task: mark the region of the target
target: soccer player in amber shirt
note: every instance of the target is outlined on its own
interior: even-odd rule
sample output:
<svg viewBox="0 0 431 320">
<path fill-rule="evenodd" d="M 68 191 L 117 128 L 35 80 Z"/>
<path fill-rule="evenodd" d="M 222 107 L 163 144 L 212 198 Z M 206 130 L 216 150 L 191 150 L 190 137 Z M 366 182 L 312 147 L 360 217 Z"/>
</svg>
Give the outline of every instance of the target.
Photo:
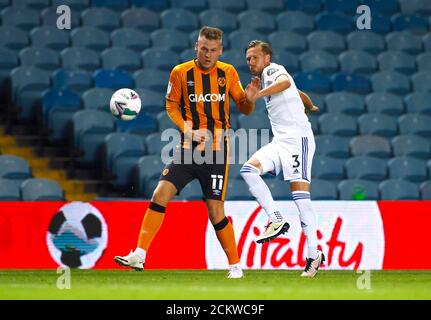
<svg viewBox="0 0 431 320">
<path fill-rule="evenodd" d="M 229 278 L 242 278 L 243 274 L 240 264 L 233 228 L 224 211 L 224 201 L 228 178 L 228 145 L 227 138 L 223 131 L 230 128 L 229 95 L 233 98 L 241 113 L 248 114 L 254 110 L 254 97 L 260 89 L 259 80 L 252 81 L 244 91 L 242 87 L 236 69 L 231 65 L 218 61 L 222 53 L 222 32 L 219 28 L 203 27 L 200 31 L 198 40 L 195 45 L 197 55 L 196 59 L 175 66 L 171 73 L 166 96 L 166 108 L 169 116 L 181 132 L 181 145 L 176 148 L 173 160 L 167 164 L 160 177 L 160 181 L 153 194 L 150 205 L 144 217 L 136 249 L 126 256 L 115 256 L 115 261 L 121 265 L 139 270 L 143 269 L 147 251 L 162 223 L 167 205 L 188 183 L 195 179 L 199 180 L 206 203 L 210 220 L 216 232 L 217 237 L 227 256 L 229 263 Z M 205 154 L 205 160 L 210 153 L 210 161 L 202 163 L 195 160 L 195 154 Z"/>
</svg>

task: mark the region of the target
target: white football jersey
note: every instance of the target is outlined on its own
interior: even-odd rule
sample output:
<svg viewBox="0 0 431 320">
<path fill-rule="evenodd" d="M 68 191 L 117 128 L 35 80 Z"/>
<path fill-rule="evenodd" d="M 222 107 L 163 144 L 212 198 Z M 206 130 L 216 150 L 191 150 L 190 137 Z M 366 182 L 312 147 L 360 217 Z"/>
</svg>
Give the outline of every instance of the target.
<svg viewBox="0 0 431 320">
<path fill-rule="evenodd" d="M 275 63 L 272 63 L 264 69 L 261 76 L 261 83 L 262 89 L 267 87 L 273 83 L 281 75 L 287 75 L 291 83 L 290 87 L 283 91 L 273 95 L 264 97 L 273 133 L 275 138 L 302 137 L 312 136 L 313 134 L 310 123 L 307 116 L 304 111 L 304 106 L 293 79 L 284 67 Z"/>
</svg>

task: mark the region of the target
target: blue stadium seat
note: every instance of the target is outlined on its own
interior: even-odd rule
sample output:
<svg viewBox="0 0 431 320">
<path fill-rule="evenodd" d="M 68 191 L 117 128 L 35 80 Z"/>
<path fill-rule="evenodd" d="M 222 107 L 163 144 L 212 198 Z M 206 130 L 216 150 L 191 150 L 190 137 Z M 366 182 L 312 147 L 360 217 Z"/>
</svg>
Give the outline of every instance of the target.
<svg viewBox="0 0 431 320">
<path fill-rule="evenodd" d="M 359 179 L 375 181 L 381 181 L 387 178 L 387 163 L 386 159 L 381 159 L 375 158 L 368 156 L 357 156 L 347 160 L 345 164 L 346 174 L 348 179 Z"/>
<path fill-rule="evenodd" d="M 24 120 L 30 119 L 37 115 L 36 113 L 39 109 L 41 105 L 41 92 L 50 86 L 50 80 L 51 72 L 34 67 L 21 66 L 13 69 L 10 74 L 11 80 L 11 94 L 12 100 L 21 110 L 18 116 L 19 119 Z"/>
<path fill-rule="evenodd" d="M 387 115 L 376 113 L 369 113 L 362 115 L 358 119 L 359 130 L 362 135 L 370 134 L 368 135 L 375 135 L 389 138 L 394 137 L 397 133 L 397 124 L 396 120 L 392 117 Z"/>
<path fill-rule="evenodd" d="M 228 184 L 226 190 L 226 200 L 254 200 L 254 198 L 251 194 L 248 187 L 247 183 L 242 179 L 229 179 Z"/>
<path fill-rule="evenodd" d="M 387 44 L 387 49 L 395 51 L 403 51 L 409 54 L 415 55 L 422 52 L 422 43 L 421 38 L 415 35 L 408 32 L 391 32 L 385 36 L 385 40 Z"/>
<path fill-rule="evenodd" d="M 427 115 L 431 115 L 431 103 L 430 105 L 431 97 L 431 93 L 429 92 L 416 92 L 408 95 L 404 98 L 407 113 L 421 113 Z"/>
<path fill-rule="evenodd" d="M 376 182 L 358 179 L 347 179 L 349 180 L 344 180 L 339 183 L 337 188 L 339 193 L 339 200 L 379 200 L 379 194 L 378 183 Z"/>
<path fill-rule="evenodd" d="M 344 170 L 343 166 L 345 161 L 342 159 L 333 158 L 326 156 L 315 156 L 313 160 L 312 173 L 312 178 L 327 180 L 342 180 L 344 177 Z"/>
<path fill-rule="evenodd" d="M 114 48 L 109 48 L 105 50 L 101 53 L 102 64 L 103 68 L 108 69 L 119 69 L 124 70 L 129 72 L 133 72 L 141 68 L 141 61 L 140 54 L 130 49 L 117 47 L 112 47 Z"/>
<path fill-rule="evenodd" d="M 237 20 L 236 15 L 228 11 L 223 10 L 219 9 L 210 9 L 199 13 L 200 26 L 207 25 L 213 26 L 219 28 L 228 34 L 233 31 L 237 29 Z M 223 38 L 227 38 L 226 36 Z"/>
<path fill-rule="evenodd" d="M 431 51 L 431 33 L 428 34 L 423 37 L 423 41 L 424 49 L 427 51 Z"/>
<path fill-rule="evenodd" d="M 339 113 L 328 113 L 320 116 L 319 120 L 320 130 L 321 134 L 331 134 L 339 136 L 355 136 L 357 133 L 357 127 L 356 120 L 354 117 Z"/>
<path fill-rule="evenodd" d="M 207 9 L 208 5 L 207 0 L 201 1 L 203 0 L 171 0 L 171 7 L 174 8 L 180 8 L 191 11 L 191 12 L 198 13 Z M 208 24 L 212 26 L 214 25 L 210 24 Z"/>
<path fill-rule="evenodd" d="M 431 71 L 431 53 L 427 52 L 428 53 L 423 53 L 417 56 L 416 58 L 416 62 L 418 70 L 419 71 Z"/>
<path fill-rule="evenodd" d="M 305 91 L 310 91 L 316 93 L 327 93 L 331 91 L 331 85 L 330 81 L 328 77 L 318 72 L 297 72 L 294 76 L 294 80 L 298 88 Z"/>
<path fill-rule="evenodd" d="M 172 129 L 177 129 L 177 128 L 169 116 L 164 110 L 157 115 L 158 130 L 159 132 L 163 132 L 164 130 L 174 128 Z"/>
<path fill-rule="evenodd" d="M 285 50 L 295 54 L 299 54 L 306 51 L 307 45 L 306 38 L 299 34 L 293 32 L 287 31 L 278 31 L 271 33 L 268 37 L 268 39 L 271 44 L 272 48 L 277 52 L 282 52 Z M 254 38 L 257 39 L 259 38 Z"/>
<path fill-rule="evenodd" d="M 426 200 L 431 200 L 431 180 L 423 182 L 420 186 L 420 189 L 421 199 Z M 1 181 L 0 184 L 1 186 Z"/>
<path fill-rule="evenodd" d="M 170 6 L 169 0 L 131 0 L 132 5 L 138 7 L 144 7 L 150 9 L 150 10 L 160 12 L 164 10 L 169 8 L 169 4 Z"/>
<path fill-rule="evenodd" d="M 318 106 L 320 110 L 320 113 L 323 113 L 327 111 L 325 100 L 326 95 L 314 93 L 308 93 L 308 95 L 312 101 L 314 105 Z"/>
<path fill-rule="evenodd" d="M 157 132 L 158 133 L 152 133 L 145 137 L 145 142 L 147 147 L 146 149 L 148 154 L 151 155 L 160 155 L 162 147 L 160 141 L 161 143 L 161 133 Z"/>
<path fill-rule="evenodd" d="M 22 200 L 27 201 L 65 201 L 64 193 L 60 185 L 56 181 L 48 179 L 38 178 L 30 178 L 23 182 L 21 186 Z"/>
<path fill-rule="evenodd" d="M 188 200 L 190 201 L 203 200 L 204 197 L 200 183 L 198 179 L 195 179 L 190 182 L 181 190 L 179 194 L 176 198 L 176 200 Z"/>
<path fill-rule="evenodd" d="M 142 88 L 136 88 L 135 90 L 139 95 L 141 98 L 141 109 L 143 112 L 152 113 L 158 113 L 165 110 L 165 93 L 164 95 L 165 90 L 164 89 L 163 93 Z"/>
<path fill-rule="evenodd" d="M 408 77 L 398 72 L 394 71 L 382 71 L 374 74 L 371 78 L 372 85 L 374 91 L 379 92 L 386 92 L 393 93 L 398 95 L 402 95 L 407 94 L 410 90 L 410 83 Z"/>
<path fill-rule="evenodd" d="M 120 21 L 119 14 L 113 10 L 106 8 L 97 8 L 94 7 L 83 10 L 81 14 L 81 19 L 83 27 L 84 26 L 96 27 L 108 32 L 110 32 L 120 27 Z"/>
<path fill-rule="evenodd" d="M 95 110 L 83 110 L 75 112 L 72 119 L 73 125 L 73 144 L 76 149 L 82 151 L 83 154 L 79 160 L 82 164 L 90 164 L 101 160 L 104 137 L 108 134 L 115 131 L 115 121 L 111 114 L 106 112 Z"/>
<path fill-rule="evenodd" d="M 375 56 L 364 51 L 354 50 L 348 50 L 339 55 L 340 67 L 341 71 L 350 72 L 368 75 L 376 71 L 377 66 L 377 62 Z"/>
<path fill-rule="evenodd" d="M 289 182 L 277 179 L 265 179 L 265 181 L 267 185 L 270 190 L 274 200 L 278 201 L 279 200 L 292 200 L 292 196 Z M 279 175 L 282 176 L 282 174 Z"/>
<path fill-rule="evenodd" d="M 385 138 L 377 136 L 369 135 L 362 135 L 353 138 L 350 142 L 351 153 L 355 156 L 367 156 L 381 158 L 389 158 L 391 155 L 391 146 L 389 142 Z"/>
<path fill-rule="evenodd" d="M 430 125 L 431 117 L 421 114 L 405 114 L 398 117 L 398 122 L 400 130 L 400 134 L 414 134 L 423 137 L 431 137 L 431 127 Z"/>
<path fill-rule="evenodd" d="M 209 8 L 214 9 L 221 9 L 236 14 L 246 9 L 246 0 L 230 1 L 232 0 L 211 0 L 213 1 L 208 1 L 209 5 Z"/>
<path fill-rule="evenodd" d="M 289 73 L 291 74 L 299 70 L 299 61 L 298 56 L 292 53 L 284 51 L 280 51 L 273 53 L 273 56 L 272 61 L 284 66 Z"/>
<path fill-rule="evenodd" d="M 136 118 L 131 121 L 127 121 L 117 120 L 117 131 L 121 132 L 125 132 L 138 135 L 144 136 L 157 131 L 158 126 L 157 122 L 153 117 L 149 115 L 144 112 L 140 112 Z"/>
<path fill-rule="evenodd" d="M 391 140 L 394 156 L 406 156 L 418 158 L 422 159 L 426 159 L 430 158 L 431 154 L 430 144 L 427 139 L 418 136 L 410 135 L 402 135 L 395 137 Z"/>
<path fill-rule="evenodd" d="M 57 69 L 60 65 L 60 61 L 59 56 L 57 52 L 48 48 L 28 47 L 23 49 L 19 52 L 19 56 L 20 60 L 22 66 L 32 66 L 47 70 L 52 70 Z"/>
<path fill-rule="evenodd" d="M 189 11 L 184 9 L 178 8 L 171 8 L 173 9 L 168 9 L 164 11 L 160 14 L 161 24 L 162 24 L 162 28 L 167 29 L 175 30 L 185 32 L 187 33 L 195 30 L 199 27 L 199 23 L 196 15 Z"/>
<path fill-rule="evenodd" d="M 388 0 L 362 0 L 362 4 L 368 5 L 370 8 L 372 12 L 376 12 L 380 14 L 391 15 L 398 12 L 399 8 L 398 3 L 398 1 Z"/>
<path fill-rule="evenodd" d="M 116 92 L 112 89 L 104 88 L 92 88 L 83 92 L 82 96 L 83 104 L 84 109 L 97 110 L 109 112 L 109 103 L 113 93 Z"/>
<path fill-rule="evenodd" d="M 144 32 L 151 32 L 157 29 L 160 25 L 160 21 L 159 14 L 145 8 L 131 8 L 122 12 L 121 17 L 121 21 L 122 27 L 126 28 L 130 28 L 140 30 Z"/>
<path fill-rule="evenodd" d="M 322 5 L 321 0 L 283 0 L 284 3 L 286 7 L 289 11 L 300 11 L 312 14 L 320 13 Z"/>
<path fill-rule="evenodd" d="M 333 0 L 323 0 L 324 5 L 325 9 L 329 12 L 336 12 L 343 13 L 348 15 L 352 15 L 356 13 L 356 8 L 360 5 L 360 1 L 358 0 L 347 1 Z"/>
<path fill-rule="evenodd" d="M 338 65 L 337 60 L 335 56 L 327 52 L 323 51 L 308 51 L 300 55 L 301 68 L 303 72 L 319 71 L 325 74 L 332 74 L 338 70 Z"/>
<path fill-rule="evenodd" d="M 18 65 L 19 61 L 16 52 L 12 50 L 5 47 L 0 47 L 0 98 L 3 101 L 7 101 L 6 98 L 9 92 L 8 88 L 8 84 L 10 71 Z"/>
<path fill-rule="evenodd" d="M 309 116 L 308 114 L 308 119 L 311 125 L 312 130 L 314 134 L 316 134 L 320 133 L 319 122 L 318 123 L 319 116 L 315 114 L 310 114 Z"/>
<path fill-rule="evenodd" d="M 412 75 L 411 80 L 414 92 L 415 91 L 420 92 L 425 91 L 430 92 L 431 90 L 431 73 L 426 71 L 421 71 Z"/>
<path fill-rule="evenodd" d="M 0 26 L 0 46 L 8 48 L 12 50 L 19 50 L 25 47 L 29 44 L 28 34 L 24 31 L 13 26 Z"/>
<path fill-rule="evenodd" d="M 59 4 L 51 7 L 49 7 L 43 10 L 40 15 L 41 21 L 43 26 L 49 26 L 57 28 L 57 23 L 59 16 L 57 13 L 57 9 L 59 5 L 64 5 L 64 1 L 62 1 L 58 0 Z M 75 10 L 70 4 L 68 4 L 71 9 L 70 16 L 70 26 L 72 29 L 76 28 L 80 26 L 80 14 L 79 10 Z M 69 30 L 59 30 L 63 32 L 67 32 Z"/>
<path fill-rule="evenodd" d="M 365 97 L 366 107 L 367 105 L 367 111 L 371 113 L 381 113 L 393 116 L 397 116 L 404 113 L 404 108 L 403 101 L 401 97 L 390 93 L 384 92 L 375 92 L 370 94 Z"/>
<path fill-rule="evenodd" d="M 271 14 L 275 14 L 280 12 L 284 10 L 284 5 L 283 0 L 269 0 L 265 1 L 255 0 L 246 0 L 247 2 L 247 8 L 253 10 L 261 11 L 266 12 Z"/>
<path fill-rule="evenodd" d="M 50 141 L 57 141 L 64 140 L 71 132 L 71 121 L 73 114 L 81 108 L 81 99 L 80 95 L 74 92 L 67 90 L 55 89 L 51 88 L 43 92 L 42 97 L 42 110 L 43 122 L 45 126 L 52 130 L 49 136 Z"/>
<path fill-rule="evenodd" d="M 337 186 L 336 182 L 329 181 L 320 179 L 314 179 L 311 184 L 311 188 L 310 195 L 312 200 L 337 200 L 338 196 L 337 195 Z"/>
<path fill-rule="evenodd" d="M 13 2 L 13 6 L 16 7 L 24 7 L 36 10 L 40 10 L 45 8 L 49 6 L 51 1 L 49 0 L 16 0 L 14 1 Z M 4 1 L 8 3 L 10 2 L 8 1 Z M 1 8 L 1 4 L 0 6 Z"/>
<path fill-rule="evenodd" d="M 132 134 L 114 132 L 116 133 L 111 133 L 105 136 L 104 141 L 104 163 L 105 169 L 111 172 L 115 177 L 115 179 L 112 183 L 114 187 L 125 187 L 133 183 L 134 166 L 136 165 L 141 157 L 145 155 L 145 147 L 144 142 L 140 136 Z"/>
<path fill-rule="evenodd" d="M 83 47 L 97 51 L 100 51 L 110 47 L 110 40 L 109 33 L 102 30 L 98 28 L 90 26 L 86 26 L 84 27 L 76 28 L 70 34 L 73 47 Z"/>
<path fill-rule="evenodd" d="M 193 49 L 186 49 L 182 51 L 180 55 L 180 61 L 183 62 L 189 61 L 194 59 L 196 56 L 196 51 Z"/>
<path fill-rule="evenodd" d="M 129 0 L 91 0 L 91 5 L 94 7 L 107 7 L 110 9 L 117 11 L 121 11 L 127 9 L 129 6 Z"/>
<path fill-rule="evenodd" d="M 176 65 L 180 63 L 180 59 L 178 55 L 174 52 L 170 50 L 162 48 L 148 48 L 150 49 L 145 49 L 142 53 L 143 64 L 144 68 L 153 68 L 162 70 L 169 71 Z"/>
<path fill-rule="evenodd" d="M 377 54 L 385 50 L 385 42 L 382 36 L 378 34 L 371 31 L 366 31 L 360 30 L 362 31 L 355 31 L 348 34 L 346 39 L 348 46 L 348 50 L 353 50 L 364 51 L 371 54 Z"/>
<path fill-rule="evenodd" d="M 278 30 L 283 31 L 289 31 L 297 33 L 306 35 L 314 30 L 314 21 L 313 16 L 307 14 L 299 11 L 286 11 L 279 14 L 276 19 Z"/>
<path fill-rule="evenodd" d="M 431 7 L 430 3 L 426 0 L 400 0 L 399 2 L 401 10 L 402 13 L 407 14 L 431 15 Z"/>
<path fill-rule="evenodd" d="M 261 33 L 269 33 L 273 31 L 276 27 L 274 18 L 271 14 L 255 10 L 248 10 L 239 14 L 237 18 L 241 29 L 254 30 Z"/>
<path fill-rule="evenodd" d="M 38 26 L 40 22 L 39 15 L 38 11 L 31 9 L 23 7 L 16 7 L 12 6 L 6 8 L 1 11 L 1 18 L 3 26 L 14 26 L 21 29 L 25 31 L 29 31 L 34 28 Z"/>
<path fill-rule="evenodd" d="M 67 89 L 79 93 L 81 93 L 90 88 L 93 87 L 93 81 L 91 75 L 88 71 L 76 69 L 58 69 L 57 71 L 53 72 L 52 76 L 53 88 L 63 90 Z"/>
<path fill-rule="evenodd" d="M 221 61 L 234 65 L 237 70 L 238 71 L 242 71 L 246 72 L 250 70 L 249 69 L 245 56 L 244 51 L 234 49 L 232 50 L 228 50 L 224 51 L 220 59 Z"/>
<path fill-rule="evenodd" d="M 335 136 L 333 135 L 324 134 L 315 136 L 316 146 L 316 155 L 320 155 L 327 156 L 335 158 L 347 158 L 350 156 L 349 143 L 350 139 L 346 137 Z"/>
<path fill-rule="evenodd" d="M 388 161 L 389 177 L 392 179 L 401 179 L 413 182 L 421 182 L 425 181 L 428 177 L 426 162 L 425 160 L 408 157 L 397 157 Z"/>
<path fill-rule="evenodd" d="M 23 158 L 18 156 L 6 154 L 2 154 L 0 157 L 0 178 L 5 179 L 13 180 L 17 182 L 21 182 L 24 180 L 32 177 L 31 169 L 27 161 Z"/>
<path fill-rule="evenodd" d="M 98 52 L 86 48 L 76 47 L 70 47 L 72 48 L 67 48 L 61 51 L 61 56 L 62 64 L 63 68 L 75 69 L 74 68 L 87 70 L 88 71 L 93 71 L 99 68 L 100 64 L 100 61 Z"/>
<path fill-rule="evenodd" d="M 95 71 L 93 75 L 94 82 L 96 87 L 117 89 L 126 88 L 133 88 L 133 79 L 131 75 L 127 72 L 123 70 L 118 70 L 100 69 Z"/>
<path fill-rule="evenodd" d="M 69 33 L 58 29 L 52 26 L 42 26 L 33 29 L 30 33 L 31 42 L 33 47 L 46 47 L 55 50 L 61 50 L 69 46 Z"/>
<path fill-rule="evenodd" d="M 345 35 L 352 31 L 353 31 L 353 22 L 352 18 L 346 16 L 338 13 L 332 13 L 324 12 L 317 15 L 315 19 L 317 29 L 322 30 L 333 31 Z"/>
<path fill-rule="evenodd" d="M 385 35 L 392 31 L 392 25 L 390 17 L 372 12 L 372 18 L 371 16 L 372 26 L 372 31 L 382 35 L 384 36 Z"/>
<path fill-rule="evenodd" d="M 155 187 L 148 187 L 149 182 L 153 179 L 156 180 L 156 184 L 158 183 L 158 179 L 165 165 L 162 161 L 159 155 L 148 155 L 140 158 L 137 163 L 135 177 L 135 187 L 141 195 L 145 194 L 150 199 Z"/>
<path fill-rule="evenodd" d="M 411 32 L 420 33 L 426 33 L 428 30 L 428 22 L 425 18 L 418 16 L 414 14 L 395 14 L 391 19 L 392 24 L 395 31 L 400 31 L 407 30 Z"/>
<path fill-rule="evenodd" d="M 365 112 L 364 101 L 360 95 L 348 92 L 335 92 L 330 94 L 326 95 L 325 99 L 325 103 L 327 107 L 327 111 L 331 113 L 344 113 L 348 115 L 356 116 L 360 115 Z"/>
<path fill-rule="evenodd" d="M 410 55 L 400 51 L 387 51 L 378 55 L 378 59 L 379 65 L 380 70 L 392 70 L 400 72 L 406 74 L 410 74 L 416 71 L 415 61 L 413 57 Z"/>
<path fill-rule="evenodd" d="M 135 82 L 135 86 L 139 88 L 143 88 L 155 91 L 164 92 L 166 91 L 167 85 L 169 81 L 169 72 L 155 69 L 145 69 L 134 72 L 133 77 Z"/>
<path fill-rule="evenodd" d="M 20 189 L 18 185 L 15 182 L 8 179 L 4 179 L 0 178 L 0 201 L 17 201 L 21 200 L 20 195 Z"/>
<path fill-rule="evenodd" d="M 245 115 L 243 114 L 239 115 L 238 120 L 240 128 L 249 129 L 269 129 L 271 128 L 269 118 L 265 117 L 264 118 L 259 114 L 257 113 L 253 113 L 249 115 Z"/>
<path fill-rule="evenodd" d="M 151 38 L 153 47 L 163 48 L 166 49 L 178 52 L 180 52 L 190 47 L 189 43 L 189 39 L 188 35 L 184 32 L 179 31 L 175 30 L 163 29 L 158 29 L 160 30 L 153 31 L 150 36 Z"/>
<path fill-rule="evenodd" d="M 137 29 L 131 28 L 121 28 L 113 31 L 110 36 L 113 47 L 120 47 L 130 49 L 139 52 L 144 50 L 150 47 L 150 36 L 146 33 Z"/>
<path fill-rule="evenodd" d="M 391 179 L 381 182 L 379 185 L 379 189 L 382 200 L 416 200 L 420 199 L 418 187 L 415 183 L 410 182 L 402 180 L 395 179 Z"/>
<path fill-rule="evenodd" d="M 307 36 L 308 46 L 310 50 L 321 50 L 326 51 L 333 54 L 337 54 L 345 50 L 346 46 L 344 39 L 341 35 L 331 31 L 314 31 Z"/>
<path fill-rule="evenodd" d="M 68 6 L 73 10 L 81 11 L 89 7 L 90 5 L 90 0 L 68 0 L 67 3 Z M 64 1 L 62 0 L 52 0 L 52 5 L 56 7 L 57 7 L 64 4 Z"/>
<path fill-rule="evenodd" d="M 371 90 L 371 83 L 367 77 L 358 74 L 352 73 L 341 72 L 332 75 L 331 77 L 332 87 L 334 91 L 346 91 L 354 93 L 363 94 L 369 93 Z"/>
<path fill-rule="evenodd" d="M 244 50 L 248 45 L 251 40 L 259 39 L 265 41 L 266 41 L 266 36 L 262 34 L 252 30 L 243 30 L 239 29 L 232 32 L 228 36 L 231 49 L 235 49 Z"/>
</svg>

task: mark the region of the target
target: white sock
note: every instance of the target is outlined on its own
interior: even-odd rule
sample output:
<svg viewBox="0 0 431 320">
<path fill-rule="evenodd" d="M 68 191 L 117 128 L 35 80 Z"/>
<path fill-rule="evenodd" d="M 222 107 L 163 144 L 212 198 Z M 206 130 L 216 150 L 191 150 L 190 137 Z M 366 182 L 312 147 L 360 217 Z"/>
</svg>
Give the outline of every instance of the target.
<svg viewBox="0 0 431 320">
<path fill-rule="evenodd" d="M 248 185 L 251 193 L 262 207 L 268 215 L 268 219 L 272 222 L 279 222 L 281 216 L 276 206 L 270 191 L 268 187 L 264 181 L 261 177 L 258 169 L 252 165 L 247 163 L 242 166 L 240 173 L 243 178 Z M 274 213 L 277 212 L 277 214 Z"/>
<path fill-rule="evenodd" d="M 292 193 L 293 199 L 300 213 L 301 226 L 305 236 L 306 236 L 308 249 L 308 257 L 314 259 L 318 258 L 317 247 L 317 222 L 316 216 L 313 210 L 310 199 L 310 193 L 305 191 L 293 191 Z"/>
<path fill-rule="evenodd" d="M 143 249 L 139 247 L 137 247 L 134 252 L 135 253 L 136 253 L 141 260 L 145 261 L 146 255 L 146 251 Z"/>
</svg>

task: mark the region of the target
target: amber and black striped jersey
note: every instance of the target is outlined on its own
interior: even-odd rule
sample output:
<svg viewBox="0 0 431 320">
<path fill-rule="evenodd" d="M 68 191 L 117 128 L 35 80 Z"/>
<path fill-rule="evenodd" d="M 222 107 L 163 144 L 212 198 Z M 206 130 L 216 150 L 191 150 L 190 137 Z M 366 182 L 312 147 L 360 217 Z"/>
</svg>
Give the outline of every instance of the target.
<svg viewBox="0 0 431 320">
<path fill-rule="evenodd" d="M 168 114 L 172 120 L 183 133 L 188 130 L 207 129 L 211 132 L 214 138 L 213 143 L 213 148 L 217 149 L 220 141 L 218 136 L 221 132 L 221 130 L 230 128 L 230 95 L 241 112 L 245 113 L 249 113 L 253 110 L 254 105 L 247 102 L 245 92 L 240 82 L 238 74 L 232 65 L 218 61 L 212 69 L 205 71 L 198 67 L 194 59 L 176 66 L 171 73 L 166 96 L 166 106 Z M 186 148 L 188 147 L 184 140 L 184 136 L 182 136 L 182 146 Z"/>
</svg>

